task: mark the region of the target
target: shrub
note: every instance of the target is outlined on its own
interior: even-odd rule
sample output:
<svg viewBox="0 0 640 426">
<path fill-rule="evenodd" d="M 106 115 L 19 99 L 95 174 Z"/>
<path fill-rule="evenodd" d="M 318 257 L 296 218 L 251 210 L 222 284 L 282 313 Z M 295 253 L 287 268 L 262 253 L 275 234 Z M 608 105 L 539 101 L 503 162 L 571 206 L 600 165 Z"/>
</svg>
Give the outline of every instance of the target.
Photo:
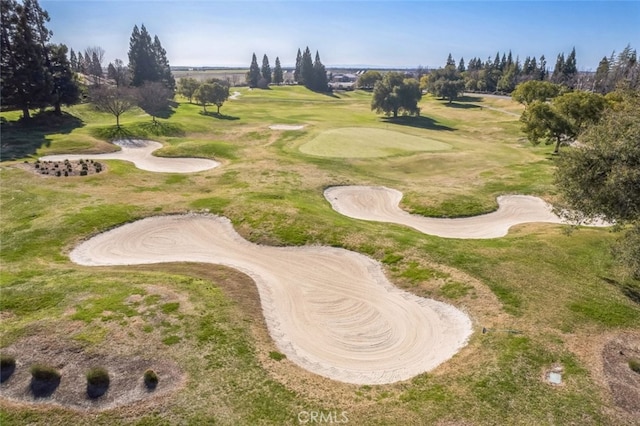
<svg viewBox="0 0 640 426">
<path fill-rule="evenodd" d="M 30 371 L 32 376 L 30 387 L 34 396 L 39 397 L 47 397 L 51 395 L 59 385 L 61 377 L 60 373 L 53 367 L 40 364 L 36 364 L 31 367 Z"/>
<path fill-rule="evenodd" d="M 277 361 L 281 361 L 282 359 L 286 358 L 286 355 L 276 351 L 270 351 L 269 353 L 269 357 Z"/>
<path fill-rule="evenodd" d="M 636 358 L 631 358 L 630 360 L 629 358 L 628 364 L 631 370 L 639 374 L 640 374 L 640 359 Z"/>
<path fill-rule="evenodd" d="M 145 371 L 143 376 L 145 385 L 148 389 L 155 389 L 157 385 L 159 380 L 157 375 L 154 370 L 149 369 Z"/>
<path fill-rule="evenodd" d="M 87 381 L 87 393 L 90 398 L 97 398 L 103 395 L 108 389 L 110 382 L 110 378 L 108 373 L 106 369 L 100 367 L 96 367 L 89 370 L 86 375 Z"/>
<path fill-rule="evenodd" d="M 0 354 L 0 383 L 2 383 L 8 379 L 12 375 L 15 370 L 16 364 L 15 358 L 12 356 L 4 354 Z"/>
</svg>

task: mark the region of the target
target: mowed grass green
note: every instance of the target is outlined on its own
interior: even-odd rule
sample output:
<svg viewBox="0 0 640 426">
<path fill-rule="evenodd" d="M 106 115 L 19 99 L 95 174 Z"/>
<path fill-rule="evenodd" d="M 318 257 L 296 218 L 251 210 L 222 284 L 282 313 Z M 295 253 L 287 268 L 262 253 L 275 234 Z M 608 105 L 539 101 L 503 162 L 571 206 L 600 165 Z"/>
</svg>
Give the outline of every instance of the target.
<svg viewBox="0 0 640 426">
<path fill-rule="evenodd" d="M 480 214 L 496 208 L 495 196 L 505 193 L 526 193 L 554 200 L 556 190 L 551 182 L 554 164 L 549 147 L 523 144 L 517 117 L 498 110 L 517 111 L 522 107 L 505 99 L 485 98 L 458 102 L 488 107 L 449 107 L 446 102 L 426 96 L 421 103 L 422 119 L 391 122 L 370 111 L 371 93 L 360 91 L 321 95 L 299 87 L 275 87 L 270 90 L 239 89 L 241 96 L 224 104 L 221 118 L 201 114 L 202 107 L 181 100 L 170 116 L 159 121 L 183 132 L 152 135 L 166 146 L 157 154 L 213 158 L 224 162 L 219 169 L 186 175 L 148 173 L 125 162 L 107 161 L 107 172 L 85 178 L 43 178 L 19 168 L 21 162 L 47 153 L 94 152 L 117 149 L 106 140 L 115 119 L 82 104 L 65 110 L 76 120 L 74 126 L 27 129 L 2 125 L 3 141 L 30 141 L 28 154 L 0 164 L 2 211 L 0 270 L 1 350 L 27 336 L 49 335 L 80 342 L 88 354 L 117 349 L 132 356 L 153 355 L 173 359 L 189 377 L 185 385 L 152 409 L 128 407 L 93 413 L 0 404 L 0 424 L 226 424 L 298 424 L 299 411 L 346 412 L 351 424 L 466 424 L 560 424 L 621 424 L 593 368 L 597 344 L 582 345 L 637 326 L 640 310 L 629 294 L 637 294 L 640 283 L 620 275 L 609 251 L 617 234 L 597 229 L 581 229 L 568 235 L 563 226 L 539 224 L 519 225 L 505 238 L 482 241 L 440 239 L 394 225 L 353 220 L 335 213 L 321 195 L 324 187 L 337 184 L 384 185 L 404 191 L 403 208 L 439 217 Z M 440 368 L 403 383 L 381 386 L 351 386 L 319 378 L 269 354 L 278 351 L 266 332 L 255 286 L 246 276 L 224 268 L 190 264 L 156 265 L 134 268 L 86 268 L 71 264 L 66 253 L 84 238 L 142 217 L 204 210 L 229 217 L 240 234 L 252 242 L 275 245 L 321 244 L 347 248 L 381 260 L 390 279 L 397 285 L 420 296 L 434 297 L 467 310 L 473 316 L 477 331 L 466 348 Z M 373 158 L 330 158 L 306 155 L 298 149 L 326 131 L 347 127 L 383 129 L 452 145 L 452 150 Z M 140 137 L 152 119 L 138 109 L 123 116 L 123 130 Z M 544 370 L 556 362 L 565 366 L 564 385 L 555 389 L 542 380 Z M 174 300 L 160 300 L 149 288 L 161 288 L 181 296 L 179 311 L 166 308 Z M 129 296 L 143 297 L 146 313 L 140 316 L 130 308 Z M 270 131 L 269 125 L 276 124 L 306 124 L 303 131 Z M 2 113 L 13 124 L 18 114 Z M 483 326 L 499 331 L 479 333 Z M 498 330 L 518 330 L 516 335 Z"/>
<path fill-rule="evenodd" d="M 452 149 L 451 145 L 441 142 L 395 131 L 379 128 L 357 127 L 344 127 L 324 131 L 311 140 L 300 146 L 300 151 L 305 154 L 324 157 L 345 158 L 364 158 L 383 157 L 396 155 L 409 154 L 414 152 L 441 151 Z"/>
</svg>

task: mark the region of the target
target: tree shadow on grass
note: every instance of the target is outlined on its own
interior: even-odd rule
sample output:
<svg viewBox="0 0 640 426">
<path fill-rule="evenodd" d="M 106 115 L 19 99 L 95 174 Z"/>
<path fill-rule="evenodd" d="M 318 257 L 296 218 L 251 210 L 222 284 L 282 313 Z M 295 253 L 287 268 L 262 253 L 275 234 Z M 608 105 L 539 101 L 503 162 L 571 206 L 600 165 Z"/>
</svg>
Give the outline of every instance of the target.
<svg viewBox="0 0 640 426">
<path fill-rule="evenodd" d="M 640 304 L 640 288 L 631 284 L 621 283 L 616 280 L 610 278 L 604 277 L 599 277 L 604 281 L 609 284 L 617 288 L 630 300 L 637 304 Z"/>
<path fill-rule="evenodd" d="M 396 118 L 388 117 L 382 118 L 382 121 L 388 124 L 394 124 L 432 130 L 449 131 L 454 131 L 455 129 L 438 123 L 434 120 L 428 117 L 420 116 L 401 116 Z"/>
<path fill-rule="evenodd" d="M 8 161 L 33 156 L 39 148 L 44 146 L 49 147 L 52 142 L 46 137 L 51 134 L 68 134 L 77 128 L 84 126 L 85 124 L 81 119 L 65 112 L 59 116 L 54 114 L 52 110 L 34 115 L 28 122 L 22 119 L 15 121 L 7 121 L 4 117 L 0 119 L 1 139 L 0 161 Z"/>
<path fill-rule="evenodd" d="M 448 102 L 444 104 L 446 107 L 460 109 L 475 109 L 482 108 L 481 106 L 473 104 L 468 104 L 457 102 L 453 101 L 455 102 L 448 103 Z"/>
<path fill-rule="evenodd" d="M 205 111 L 207 112 L 201 111 L 200 114 L 203 115 L 223 120 L 238 120 L 241 118 L 239 117 L 231 116 L 215 112 Z"/>
<path fill-rule="evenodd" d="M 480 96 L 476 96 L 465 95 L 458 97 L 456 100 L 460 102 L 480 102 L 484 99 Z"/>
<path fill-rule="evenodd" d="M 91 129 L 91 133 L 94 137 L 105 140 L 111 141 L 125 139 L 133 139 L 137 136 L 131 131 L 123 126 L 118 126 L 114 125 L 112 126 L 108 126 Z"/>
</svg>

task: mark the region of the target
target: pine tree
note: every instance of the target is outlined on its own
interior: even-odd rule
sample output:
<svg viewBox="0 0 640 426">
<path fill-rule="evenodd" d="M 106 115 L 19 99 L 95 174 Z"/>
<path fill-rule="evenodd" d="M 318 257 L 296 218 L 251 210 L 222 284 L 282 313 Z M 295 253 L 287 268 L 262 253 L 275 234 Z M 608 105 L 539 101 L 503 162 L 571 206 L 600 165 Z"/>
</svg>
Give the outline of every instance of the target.
<svg viewBox="0 0 640 426">
<path fill-rule="evenodd" d="M 279 85 L 279 84 L 283 83 L 284 79 L 283 72 L 279 58 L 280 57 L 276 57 L 274 70 L 273 73 L 273 81 L 274 83 Z"/>
<path fill-rule="evenodd" d="M 57 115 L 61 115 L 61 104 L 70 105 L 80 102 L 80 88 L 70 62 L 67 58 L 67 46 L 62 45 L 49 45 L 50 59 L 50 71 L 52 75 L 52 85 L 53 85 L 51 101 Z"/>
<path fill-rule="evenodd" d="M 603 57 L 598 66 L 595 74 L 594 83 L 594 91 L 598 93 L 604 94 L 608 92 L 608 88 L 607 86 L 609 74 L 609 62 L 607 57 Z"/>
<path fill-rule="evenodd" d="M 450 52 L 449 54 L 446 62 L 446 66 L 455 66 L 455 61 L 452 56 Z"/>
<path fill-rule="evenodd" d="M 153 51 L 151 38 L 146 28 L 143 24 L 139 30 L 135 24 L 130 40 L 130 46 L 128 54 L 129 60 L 129 66 L 132 78 L 132 85 L 137 87 L 142 85 L 146 81 L 157 81 L 159 77 L 155 60 L 155 56 Z"/>
<path fill-rule="evenodd" d="M 167 58 L 165 49 L 163 48 L 157 35 L 155 35 L 152 47 L 153 56 L 155 60 L 156 70 L 158 77 L 157 81 L 161 82 L 164 86 L 172 91 L 175 91 L 175 80 L 171 72 L 171 69 Z"/>
<path fill-rule="evenodd" d="M 40 8 L 37 0 L 25 0 L 20 4 L 13 0 L 2 0 L 1 5 L 2 31 L 1 36 L 2 53 L 0 65 L 2 69 L 0 76 L 2 102 L 4 106 L 11 106 L 21 109 L 25 120 L 30 118 L 29 109 L 36 107 L 43 108 L 50 102 L 53 85 L 47 48 L 46 46 L 51 36 L 51 32 L 45 27 L 49 19 L 47 12 Z"/>
<path fill-rule="evenodd" d="M 565 62 L 564 53 L 560 53 L 557 57 L 556 63 L 551 78 L 552 82 L 560 84 L 564 82 L 564 76 Z"/>
<path fill-rule="evenodd" d="M 461 58 L 458 65 L 458 70 L 461 74 L 462 73 L 466 71 L 465 65 L 464 58 L 461 57 Z"/>
<path fill-rule="evenodd" d="M 541 55 L 540 59 L 539 60 L 539 80 L 542 81 L 546 80 L 548 76 L 547 66 L 546 59 L 544 55 Z"/>
<path fill-rule="evenodd" d="M 252 60 L 249 70 L 246 77 L 246 80 L 249 86 L 253 88 L 258 87 L 258 83 L 261 77 L 260 70 L 255 53 L 253 53 Z"/>
<path fill-rule="evenodd" d="M 302 60 L 302 54 L 300 50 L 301 49 L 298 49 L 296 57 L 296 63 L 294 73 L 294 81 L 299 83 L 300 81 L 301 76 Z"/>
<path fill-rule="evenodd" d="M 300 78 L 299 82 L 303 84 L 309 88 L 313 83 L 314 72 L 313 69 L 313 62 L 310 51 L 308 45 L 302 55 L 301 65 L 300 72 Z"/>
<path fill-rule="evenodd" d="M 325 67 L 322 63 L 318 52 L 316 52 L 315 60 L 313 66 L 313 77 L 312 82 L 309 88 L 315 91 L 322 92 L 326 92 L 328 89 L 328 81 Z"/>
<path fill-rule="evenodd" d="M 265 81 L 265 86 L 267 86 L 271 83 L 272 79 L 271 67 L 270 67 L 268 58 L 266 54 L 264 54 L 262 62 L 261 73 L 262 77 Z"/>
<path fill-rule="evenodd" d="M 78 60 L 76 54 L 72 48 L 70 50 L 69 56 L 69 60 L 71 68 L 74 72 L 78 72 Z"/>
</svg>

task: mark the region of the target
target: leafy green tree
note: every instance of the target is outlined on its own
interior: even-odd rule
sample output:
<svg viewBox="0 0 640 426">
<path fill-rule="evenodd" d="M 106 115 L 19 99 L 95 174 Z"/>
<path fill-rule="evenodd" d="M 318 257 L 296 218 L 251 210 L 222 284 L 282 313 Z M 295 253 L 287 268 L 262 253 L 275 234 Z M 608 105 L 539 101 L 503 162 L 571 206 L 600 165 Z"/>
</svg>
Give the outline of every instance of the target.
<svg viewBox="0 0 640 426">
<path fill-rule="evenodd" d="M 371 106 L 371 109 L 379 113 L 382 112 L 387 116 L 392 114 L 395 119 L 400 111 L 412 115 L 419 115 L 418 103 L 421 98 L 421 93 L 418 81 L 414 79 L 407 79 L 402 73 L 394 72 L 389 72 L 384 75 L 382 79 L 375 84 Z"/>
<path fill-rule="evenodd" d="M 558 161 L 555 178 L 558 189 L 569 206 L 589 218 L 602 218 L 615 223 L 627 231 L 614 252 L 635 278 L 640 278 L 640 190 L 640 128 L 640 98 L 636 90 L 622 94 L 623 101 L 605 111 L 602 118 L 596 124 L 589 126 L 581 136 L 582 146 L 562 153 Z"/>
<path fill-rule="evenodd" d="M 126 87 L 114 87 L 103 85 L 92 87 L 89 93 L 90 100 L 97 110 L 112 114 L 116 119 L 116 124 L 119 129 L 120 125 L 119 119 L 121 115 L 135 107 L 136 103 L 137 89 Z"/>
<path fill-rule="evenodd" d="M 170 102 L 173 97 L 173 91 L 167 87 L 161 82 L 157 81 L 156 82 L 148 81 L 137 89 L 137 105 L 148 114 L 152 116 L 152 120 L 155 125 L 157 123 L 156 118 L 160 113 L 169 109 L 170 107 Z"/>
<path fill-rule="evenodd" d="M 273 82 L 278 85 L 282 84 L 284 80 L 284 75 L 279 58 L 280 57 L 276 57 L 274 70 L 273 73 Z"/>
<path fill-rule="evenodd" d="M 189 103 L 191 103 L 194 95 L 200 84 L 196 79 L 187 77 L 179 79 L 178 86 L 178 93 L 185 97 L 189 100 Z"/>
<path fill-rule="evenodd" d="M 271 83 L 272 79 L 272 73 L 268 58 L 266 54 L 263 57 L 261 71 L 262 78 L 265 82 L 265 86 L 267 86 Z"/>
<path fill-rule="evenodd" d="M 220 109 L 223 105 L 225 101 L 229 98 L 229 86 L 226 84 L 215 82 L 213 84 L 213 88 L 212 103 L 217 106 L 217 114 L 220 115 Z"/>
<path fill-rule="evenodd" d="M 30 119 L 30 108 L 43 108 L 50 102 L 53 85 L 49 64 L 47 45 L 52 33 L 45 27 L 49 19 L 48 13 L 41 8 L 36 0 L 23 0 L 21 4 L 13 0 L 3 0 L 0 5 L 2 22 L 1 31 L 1 68 L 0 79 L 2 103 L 4 107 L 13 107 L 22 110 L 22 115 L 25 120 Z"/>
<path fill-rule="evenodd" d="M 75 104 L 80 101 L 80 88 L 75 74 L 67 57 L 67 46 L 63 44 L 57 45 L 53 44 L 48 46 L 49 53 L 49 65 L 52 76 L 52 93 L 51 100 L 56 115 L 61 115 L 61 104 L 69 105 Z"/>
<path fill-rule="evenodd" d="M 545 102 L 556 97 L 562 93 L 563 89 L 560 85 L 545 81 L 532 80 L 519 84 L 511 94 L 512 99 L 527 106 L 536 101 Z"/>
<path fill-rule="evenodd" d="M 557 154 L 562 143 L 575 137 L 571 124 L 567 119 L 548 103 L 537 101 L 533 101 L 525 110 L 520 118 L 522 125 L 522 131 L 526 134 L 528 139 L 532 144 L 536 145 L 543 141 L 548 144 L 555 143 L 554 154 Z"/>
<path fill-rule="evenodd" d="M 575 91 L 565 93 L 552 100 L 553 107 L 571 124 L 573 129 L 571 133 L 575 135 L 581 134 L 587 127 L 596 123 L 600 120 L 606 105 L 605 98 L 600 94 L 584 91 Z"/>
<path fill-rule="evenodd" d="M 465 82 L 457 68 L 453 59 L 449 53 L 449 55 L 445 68 L 441 68 L 432 72 L 429 78 L 429 82 L 427 90 L 431 93 L 444 99 L 448 99 L 450 104 L 459 94 L 463 92 L 465 88 Z"/>
<path fill-rule="evenodd" d="M 260 68 L 258 65 L 257 60 L 255 53 L 252 54 L 252 59 L 248 73 L 247 72 L 246 80 L 249 86 L 249 87 L 253 88 L 258 87 L 258 84 L 261 77 Z"/>
<path fill-rule="evenodd" d="M 382 75 L 380 72 L 373 70 L 368 70 L 360 75 L 356 83 L 356 87 L 363 89 L 373 89 L 376 82 L 382 80 Z"/>
</svg>

